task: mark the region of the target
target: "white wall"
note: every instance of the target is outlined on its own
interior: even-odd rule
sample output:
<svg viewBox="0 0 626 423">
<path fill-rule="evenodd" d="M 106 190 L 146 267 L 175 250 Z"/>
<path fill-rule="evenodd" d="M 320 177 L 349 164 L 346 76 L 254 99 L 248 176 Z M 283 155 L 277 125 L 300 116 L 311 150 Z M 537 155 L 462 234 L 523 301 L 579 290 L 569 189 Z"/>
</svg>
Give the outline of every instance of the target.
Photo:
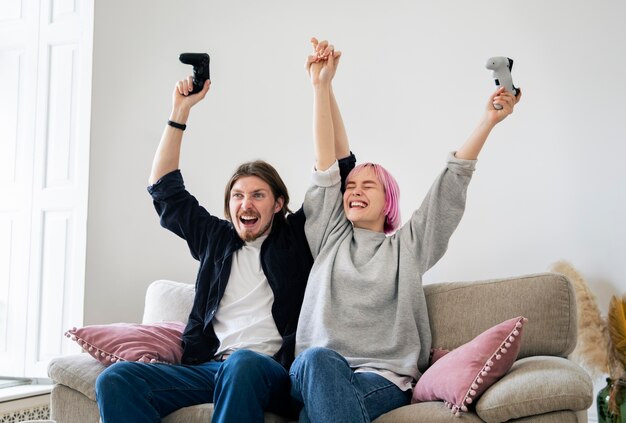
<svg viewBox="0 0 626 423">
<path fill-rule="evenodd" d="M 610 295 L 626 293 L 626 195 L 622 165 L 626 150 L 626 26 L 626 3 L 621 0 L 580 1 L 452 1 L 438 2 L 348 0 L 308 2 L 289 0 L 240 1 L 97 0 L 95 10 L 95 31 L 89 219 L 85 324 L 140 320 L 144 290 L 151 280 L 163 278 L 194 282 L 196 266 L 183 242 L 160 227 L 145 189 L 154 151 L 170 111 L 170 93 L 176 80 L 187 75 L 192 68 L 177 62 L 179 52 L 205 51 L 211 54 L 212 89 L 207 98 L 193 110 L 185 136 L 181 167 L 188 187 L 209 210 L 221 215 L 223 186 L 238 163 L 255 158 L 267 159 L 277 167 L 291 189 L 292 207 L 298 208 L 308 183 L 312 161 L 311 132 L 311 89 L 303 68 L 311 35 L 331 39 L 344 54 L 334 85 L 354 149 L 360 161 L 379 161 L 394 173 L 402 188 L 402 210 L 405 217 L 417 206 L 444 162 L 445 154 L 460 145 L 473 129 L 494 86 L 484 63 L 489 56 L 504 55 L 514 58 L 513 79 L 525 93 L 513 116 L 496 128 L 484 150 L 470 188 L 466 214 L 443 260 L 427 274 L 426 282 L 491 278 L 543 271 L 556 260 L 567 259 L 587 277 L 604 310 Z"/>
<path fill-rule="evenodd" d="M 495 130 L 483 152 L 470 189 L 467 210 L 443 260 L 426 275 L 426 282 L 492 278 L 544 271 L 556 260 L 567 259 L 584 274 L 604 311 L 611 295 L 626 293 L 626 224 L 626 192 L 621 164 L 626 153 L 626 26 L 626 4 L 621 0 L 578 1 L 460 1 L 433 2 L 397 1 L 376 2 L 364 0 L 303 2 L 293 0 L 232 1 L 98 0 L 95 6 L 93 104 L 84 324 L 141 320 L 145 287 L 154 279 L 165 278 L 193 283 L 197 266 L 182 240 L 160 228 L 146 188 L 152 157 L 170 110 L 170 96 L 174 83 L 192 70 L 176 60 L 185 51 L 209 52 L 211 56 L 212 87 L 207 99 L 194 108 L 185 136 L 181 167 L 188 187 L 208 209 L 221 216 L 223 186 L 238 163 L 259 157 L 273 162 L 290 187 L 294 210 L 302 201 L 312 163 L 311 130 L 311 90 L 303 68 L 311 35 L 331 39 L 344 54 L 334 85 L 357 159 L 380 162 L 393 172 L 402 187 L 402 212 L 406 218 L 419 203 L 443 164 L 445 154 L 465 141 L 478 119 L 494 84 L 483 64 L 489 56 L 504 55 L 514 58 L 513 78 L 525 94 L 514 114 Z"/>
<path fill-rule="evenodd" d="M 152 279 L 165 278 L 194 282 L 196 267 L 183 242 L 160 227 L 145 189 L 153 155 L 170 109 L 171 91 L 176 80 L 188 74 L 192 68 L 177 62 L 179 52 L 204 51 L 211 53 L 212 88 L 207 98 L 194 109 L 186 130 L 181 167 L 189 188 L 209 210 L 221 215 L 223 186 L 238 163 L 261 157 L 276 165 L 291 189 L 293 208 L 301 204 L 312 164 L 311 129 L 311 89 L 303 68 L 310 35 L 331 39 L 344 54 L 334 85 L 357 159 L 381 162 L 395 174 L 402 188 L 402 211 L 406 218 L 418 204 L 443 164 L 445 153 L 457 147 L 473 129 L 494 86 L 484 62 L 491 55 L 507 55 L 515 59 L 513 78 L 525 95 L 512 116 L 496 128 L 482 154 L 470 190 L 466 214 L 443 260 L 427 274 L 427 281 L 488 278 L 542 271 L 559 258 L 570 260 L 588 279 L 603 305 L 613 293 L 625 293 L 626 205 L 622 159 L 626 154 L 626 56 L 626 3 L 616 0 L 551 2 L 453 1 L 424 4 L 409 1 L 370 2 L 356 1 L 307 3 L 289 0 L 209 2 L 203 1 L 96 1 L 90 191 L 85 323 L 140 319 L 144 289 Z"/>
</svg>

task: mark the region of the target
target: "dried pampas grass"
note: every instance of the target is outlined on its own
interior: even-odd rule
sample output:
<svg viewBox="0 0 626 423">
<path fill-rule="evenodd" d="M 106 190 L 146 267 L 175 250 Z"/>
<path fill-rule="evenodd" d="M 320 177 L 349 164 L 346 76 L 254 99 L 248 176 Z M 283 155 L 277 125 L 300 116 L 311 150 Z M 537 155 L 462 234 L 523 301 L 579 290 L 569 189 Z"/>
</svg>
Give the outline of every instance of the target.
<svg viewBox="0 0 626 423">
<path fill-rule="evenodd" d="M 582 276 L 571 264 L 562 260 L 551 265 L 550 271 L 565 275 L 573 285 L 575 292 L 577 306 L 578 334 L 577 345 L 569 357 L 588 371 L 593 378 L 597 377 L 603 374 L 611 374 L 613 360 L 610 354 L 612 348 L 606 319 L 602 317 L 595 297 Z"/>
<path fill-rule="evenodd" d="M 615 296 L 612 296 L 609 306 L 608 319 L 608 324 L 610 340 L 612 345 L 611 351 L 612 353 L 612 368 L 616 368 L 618 372 L 623 372 L 626 368 L 626 296 L 619 298 Z"/>
</svg>

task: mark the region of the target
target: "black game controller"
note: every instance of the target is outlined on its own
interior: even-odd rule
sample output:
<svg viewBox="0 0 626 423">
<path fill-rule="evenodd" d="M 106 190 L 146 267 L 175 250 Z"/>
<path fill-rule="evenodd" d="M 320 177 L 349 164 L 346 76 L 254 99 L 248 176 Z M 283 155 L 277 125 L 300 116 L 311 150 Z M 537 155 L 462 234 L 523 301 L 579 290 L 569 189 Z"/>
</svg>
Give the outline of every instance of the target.
<svg viewBox="0 0 626 423">
<path fill-rule="evenodd" d="M 192 65 L 193 67 L 193 89 L 189 94 L 195 94 L 203 89 L 205 81 L 210 78 L 209 68 L 210 58 L 207 53 L 182 53 L 179 57 L 179 59 L 182 63 Z"/>
</svg>

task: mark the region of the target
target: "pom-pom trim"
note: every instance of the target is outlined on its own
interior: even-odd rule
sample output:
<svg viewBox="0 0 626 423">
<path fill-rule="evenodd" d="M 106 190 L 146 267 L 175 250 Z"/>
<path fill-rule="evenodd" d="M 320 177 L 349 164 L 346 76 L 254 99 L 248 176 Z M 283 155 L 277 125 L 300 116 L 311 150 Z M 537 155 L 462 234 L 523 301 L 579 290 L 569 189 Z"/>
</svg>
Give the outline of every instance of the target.
<svg viewBox="0 0 626 423">
<path fill-rule="evenodd" d="M 119 362 L 128 361 L 120 356 L 115 354 L 106 352 L 89 343 L 89 342 L 77 336 L 69 331 L 66 331 L 64 335 L 68 338 L 75 342 L 86 352 L 99 361 L 104 360 L 113 364 Z M 161 361 L 154 358 L 150 358 L 143 356 L 138 362 L 148 363 L 153 364 L 157 363 L 170 364 L 169 362 Z M 77 330 L 74 327 L 73 331 Z"/>
<path fill-rule="evenodd" d="M 519 329 L 529 320 L 523 316 L 515 325 L 511 332 L 493 353 L 482 368 L 480 369 L 473 382 L 470 386 L 461 402 L 461 407 L 445 401 L 446 405 L 456 417 L 461 417 L 463 412 L 467 412 L 468 406 L 472 404 L 476 398 L 476 391 L 483 382 L 482 378 L 487 376 L 492 369 L 495 360 L 500 360 L 503 354 L 506 354 L 511 345 L 520 334 Z"/>
</svg>

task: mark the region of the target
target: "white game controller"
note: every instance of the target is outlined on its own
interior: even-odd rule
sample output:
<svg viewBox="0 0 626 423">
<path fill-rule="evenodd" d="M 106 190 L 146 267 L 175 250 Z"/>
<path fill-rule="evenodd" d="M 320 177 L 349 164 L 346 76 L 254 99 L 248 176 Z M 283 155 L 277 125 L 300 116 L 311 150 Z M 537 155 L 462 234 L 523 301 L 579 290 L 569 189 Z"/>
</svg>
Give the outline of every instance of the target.
<svg viewBox="0 0 626 423">
<path fill-rule="evenodd" d="M 492 74 L 496 87 L 503 87 L 508 91 L 517 97 L 518 89 L 514 87 L 511 75 L 511 71 L 513 66 L 513 60 L 507 57 L 493 57 L 488 59 L 486 66 L 486 68 L 492 70 Z M 494 104 L 494 107 L 499 110 L 503 107 L 498 104 Z"/>
</svg>

